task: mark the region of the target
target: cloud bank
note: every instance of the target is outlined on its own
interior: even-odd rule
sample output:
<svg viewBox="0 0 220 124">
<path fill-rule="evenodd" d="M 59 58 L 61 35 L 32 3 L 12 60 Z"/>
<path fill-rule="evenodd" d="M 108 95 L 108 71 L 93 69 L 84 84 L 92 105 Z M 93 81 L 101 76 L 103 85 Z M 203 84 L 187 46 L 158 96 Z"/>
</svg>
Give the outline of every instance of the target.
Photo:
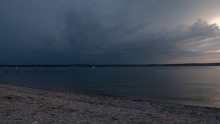
<svg viewBox="0 0 220 124">
<path fill-rule="evenodd" d="M 54 3 L 41 1 L 35 4 L 28 2 L 22 2 L 18 4 L 2 3 L 0 17 L 1 17 L 0 24 L 0 56 L 1 60 L 0 64 L 73 64 L 77 63 L 100 64 L 135 64 L 166 63 L 208 62 L 216 62 L 220 61 L 219 55 L 220 47 L 220 27 L 216 24 L 210 24 L 205 20 L 199 18 L 190 24 L 190 23 L 179 20 L 188 10 L 179 5 L 188 5 L 197 3 L 177 2 L 171 0 L 169 4 L 159 1 L 140 1 L 136 2 L 132 1 L 90 1 L 86 2 L 78 1 L 59 2 L 55 1 Z M 2 12 L 7 10 L 7 14 Z M 50 3 L 51 7 L 47 7 Z M 174 4 L 177 6 L 170 6 Z"/>
<path fill-rule="evenodd" d="M 97 59 L 104 60 L 103 63 L 110 61 L 112 63 L 125 63 L 127 62 L 132 63 L 136 62 L 145 63 L 165 63 L 171 60 L 180 58 L 185 57 L 190 57 L 201 56 L 208 53 L 208 51 L 216 50 L 220 49 L 217 47 L 220 34 L 219 26 L 215 24 L 209 24 L 205 21 L 201 19 L 197 19 L 197 20 L 193 25 L 181 24 L 177 25 L 174 29 L 168 30 L 164 28 L 152 28 L 148 26 L 149 22 L 140 23 L 137 25 L 135 25 L 131 22 L 122 23 L 118 23 L 110 27 L 106 26 L 109 23 L 104 21 L 109 19 L 108 18 L 100 19 L 92 18 L 88 18 L 89 13 L 82 14 L 85 16 L 78 15 L 75 13 L 70 12 L 64 16 L 63 23 L 58 27 L 63 27 L 58 29 L 60 33 L 60 40 L 54 43 L 62 44 L 62 47 L 58 46 L 56 48 L 61 47 L 64 51 L 68 51 L 71 55 L 76 56 L 80 56 L 86 59 L 92 59 L 91 56 Z"/>
</svg>

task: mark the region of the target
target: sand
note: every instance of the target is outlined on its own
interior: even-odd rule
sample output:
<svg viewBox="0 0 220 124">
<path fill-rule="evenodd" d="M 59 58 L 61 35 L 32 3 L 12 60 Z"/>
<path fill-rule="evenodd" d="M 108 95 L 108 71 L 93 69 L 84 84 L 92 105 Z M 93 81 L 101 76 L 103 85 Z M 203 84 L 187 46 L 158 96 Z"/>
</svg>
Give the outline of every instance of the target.
<svg viewBox="0 0 220 124">
<path fill-rule="evenodd" d="M 97 95 L 83 94 L 71 92 L 57 91 L 45 89 L 34 88 L 9 84 L 1 82 L 0 85 L 0 124 L 20 124 L 18 123 L 27 124 L 51 124 L 55 123 L 60 124 L 102 124 L 106 123 L 113 124 L 127 124 L 131 123 L 138 124 L 150 123 L 161 124 L 170 123 L 168 124 L 189 123 L 197 123 L 212 124 L 220 123 L 220 108 L 200 107 L 183 105 L 171 103 L 164 103 L 148 101 L 134 101 L 123 98 L 111 97 L 112 96 Z"/>
</svg>

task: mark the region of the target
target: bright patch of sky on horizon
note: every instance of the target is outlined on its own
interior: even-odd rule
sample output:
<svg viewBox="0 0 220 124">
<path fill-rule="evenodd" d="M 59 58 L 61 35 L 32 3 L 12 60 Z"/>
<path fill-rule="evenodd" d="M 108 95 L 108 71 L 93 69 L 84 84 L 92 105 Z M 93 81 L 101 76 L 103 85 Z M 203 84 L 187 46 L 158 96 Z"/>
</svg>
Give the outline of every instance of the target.
<svg viewBox="0 0 220 124">
<path fill-rule="evenodd" d="M 219 16 L 217 17 L 216 17 L 212 19 L 209 21 L 207 21 L 211 24 L 213 24 L 216 23 L 219 27 L 220 25 L 220 16 Z"/>
<path fill-rule="evenodd" d="M 179 63 L 193 63 L 220 62 L 220 0 L 165 0 L 110 0 L 67 0 L 63 1 L 53 0 L 40 0 L 36 1 L 22 0 L 13 0 L 11 1 L 0 1 L 0 64 L 75 64 L 79 63 L 86 64 L 126 64 Z"/>
</svg>

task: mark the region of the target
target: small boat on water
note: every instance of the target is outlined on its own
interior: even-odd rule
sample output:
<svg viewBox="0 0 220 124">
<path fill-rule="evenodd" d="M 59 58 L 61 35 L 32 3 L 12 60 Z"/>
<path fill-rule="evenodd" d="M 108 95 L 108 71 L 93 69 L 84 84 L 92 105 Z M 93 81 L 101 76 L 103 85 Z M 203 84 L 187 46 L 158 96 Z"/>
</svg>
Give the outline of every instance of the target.
<svg viewBox="0 0 220 124">
<path fill-rule="evenodd" d="M 92 66 L 92 68 L 95 68 L 95 66 Z"/>
</svg>

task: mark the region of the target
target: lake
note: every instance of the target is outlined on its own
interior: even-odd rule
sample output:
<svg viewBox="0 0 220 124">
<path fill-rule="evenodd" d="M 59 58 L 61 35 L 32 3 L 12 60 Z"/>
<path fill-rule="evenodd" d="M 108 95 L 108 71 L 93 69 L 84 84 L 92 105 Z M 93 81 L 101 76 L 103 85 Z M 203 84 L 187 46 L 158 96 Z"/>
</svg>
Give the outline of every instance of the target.
<svg viewBox="0 0 220 124">
<path fill-rule="evenodd" d="M 13 68 L 5 67 L 0 68 L 0 81 L 4 82 L 8 82 L 12 84 L 16 84 L 34 87 L 54 89 L 57 90 L 71 91 L 83 93 L 96 94 L 112 95 L 113 96 L 124 97 L 128 99 L 139 100 L 148 100 L 164 102 L 168 102 L 199 106 L 203 106 L 216 107 L 220 108 L 220 66 L 150 66 L 148 67 L 99 67 L 94 68 L 86 67 L 26 67 Z M 9 73 L 4 73 L 6 69 Z M 19 73 L 17 72 L 19 69 Z"/>
</svg>

